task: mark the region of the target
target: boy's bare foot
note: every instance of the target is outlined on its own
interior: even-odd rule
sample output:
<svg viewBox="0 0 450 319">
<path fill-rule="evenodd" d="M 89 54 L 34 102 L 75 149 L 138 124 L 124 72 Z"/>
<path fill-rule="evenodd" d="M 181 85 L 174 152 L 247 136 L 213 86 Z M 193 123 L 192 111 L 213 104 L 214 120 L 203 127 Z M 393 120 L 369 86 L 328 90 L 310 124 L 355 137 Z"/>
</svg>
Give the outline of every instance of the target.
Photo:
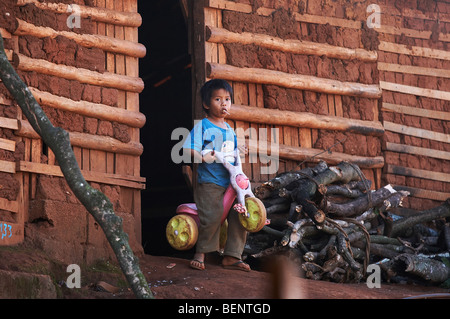
<svg viewBox="0 0 450 319">
<path fill-rule="evenodd" d="M 241 260 L 240 259 L 229 256 L 226 256 L 223 258 L 222 265 L 225 269 L 231 269 L 244 271 L 248 272 L 251 270 L 250 266 Z"/>
<path fill-rule="evenodd" d="M 196 253 L 193 258 L 194 259 L 190 261 L 190 267 L 197 270 L 203 270 L 205 269 L 204 260 L 205 255 L 201 253 Z"/>
</svg>

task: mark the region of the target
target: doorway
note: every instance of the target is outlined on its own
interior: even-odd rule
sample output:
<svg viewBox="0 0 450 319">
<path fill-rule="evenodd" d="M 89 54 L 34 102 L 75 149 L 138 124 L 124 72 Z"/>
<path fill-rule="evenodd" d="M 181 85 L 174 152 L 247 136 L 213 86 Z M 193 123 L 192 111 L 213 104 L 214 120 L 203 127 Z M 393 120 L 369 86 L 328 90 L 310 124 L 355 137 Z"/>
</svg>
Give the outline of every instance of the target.
<svg viewBox="0 0 450 319">
<path fill-rule="evenodd" d="M 188 46 L 188 26 L 179 0 L 138 0 L 138 10 L 142 17 L 143 22 L 139 30 L 139 42 L 145 45 L 147 49 L 147 55 L 139 61 L 140 75 L 145 84 L 145 88 L 140 95 L 140 111 L 146 115 L 147 121 L 145 125 L 141 130 L 141 142 L 144 148 L 144 152 L 141 157 L 141 175 L 147 179 L 146 189 L 141 192 L 142 206 L 142 244 L 146 254 L 155 255 L 172 255 L 176 253 L 167 242 L 165 235 L 165 228 L 168 221 L 175 213 L 175 209 L 179 204 L 193 201 L 191 192 L 187 186 L 181 171 L 181 165 L 173 163 L 171 159 L 171 149 L 179 141 L 171 141 L 171 135 L 173 130 L 179 127 L 190 129 L 192 121 L 192 100 L 191 59 Z"/>
</svg>

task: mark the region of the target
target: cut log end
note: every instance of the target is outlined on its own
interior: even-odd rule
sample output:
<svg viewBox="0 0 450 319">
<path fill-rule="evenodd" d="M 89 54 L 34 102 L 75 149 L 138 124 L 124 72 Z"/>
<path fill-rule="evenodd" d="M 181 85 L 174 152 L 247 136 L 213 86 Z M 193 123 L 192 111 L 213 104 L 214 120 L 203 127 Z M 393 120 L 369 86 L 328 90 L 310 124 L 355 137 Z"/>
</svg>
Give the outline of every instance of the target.
<svg viewBox="0 0 450 319">
<path fill-rule="evenodd" d="M 314 221 L 315 223 L 320 225 L 324 223 L 325 219 L 326 216 L 324 212 L 320 210 L 318 210 L 314 215 Z"/>
</svg>

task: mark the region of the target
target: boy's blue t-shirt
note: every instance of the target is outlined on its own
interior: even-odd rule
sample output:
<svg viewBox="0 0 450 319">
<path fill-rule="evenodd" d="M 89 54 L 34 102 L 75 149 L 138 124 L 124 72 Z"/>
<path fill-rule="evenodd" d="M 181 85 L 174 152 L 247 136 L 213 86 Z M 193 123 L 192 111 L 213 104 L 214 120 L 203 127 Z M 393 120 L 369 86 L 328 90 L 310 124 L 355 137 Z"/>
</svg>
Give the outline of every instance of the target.
<svg viewBox="0 0 450 319">
<path fill-rule="evenodd" d="M 237 138 L 232 128 L 226 122 L 227 129 L 220 128 L 206 118 L 204 118 L 195 125 L 190 134 L 184 143 L 182 148 L 193 149 L 199 152 L 206 150 L 215 150 L 223 152 L 231 152 L 237 148 Z M 198 183 L 213 183 L 227 188 L 230 182 L 230 177 L 229 173 L 221 163 L 212 162 L 214 163 L 200 163 L 198 166 Z"/>
</svg>

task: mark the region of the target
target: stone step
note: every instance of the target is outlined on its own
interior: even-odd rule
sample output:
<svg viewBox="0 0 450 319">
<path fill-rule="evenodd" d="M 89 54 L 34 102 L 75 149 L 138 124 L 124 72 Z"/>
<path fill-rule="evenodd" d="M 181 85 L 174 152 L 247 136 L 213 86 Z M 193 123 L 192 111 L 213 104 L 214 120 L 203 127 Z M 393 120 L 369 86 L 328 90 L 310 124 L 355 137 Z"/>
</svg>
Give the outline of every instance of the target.
<svg viewBox="0 0 450 319">
<path fill-rule="evenodd" d="M 56 299 L 57 297 L 56 289 L 49 275 L 45 275 L 3 270 L 0 270 L 0 299 Z"/>
</svg>

